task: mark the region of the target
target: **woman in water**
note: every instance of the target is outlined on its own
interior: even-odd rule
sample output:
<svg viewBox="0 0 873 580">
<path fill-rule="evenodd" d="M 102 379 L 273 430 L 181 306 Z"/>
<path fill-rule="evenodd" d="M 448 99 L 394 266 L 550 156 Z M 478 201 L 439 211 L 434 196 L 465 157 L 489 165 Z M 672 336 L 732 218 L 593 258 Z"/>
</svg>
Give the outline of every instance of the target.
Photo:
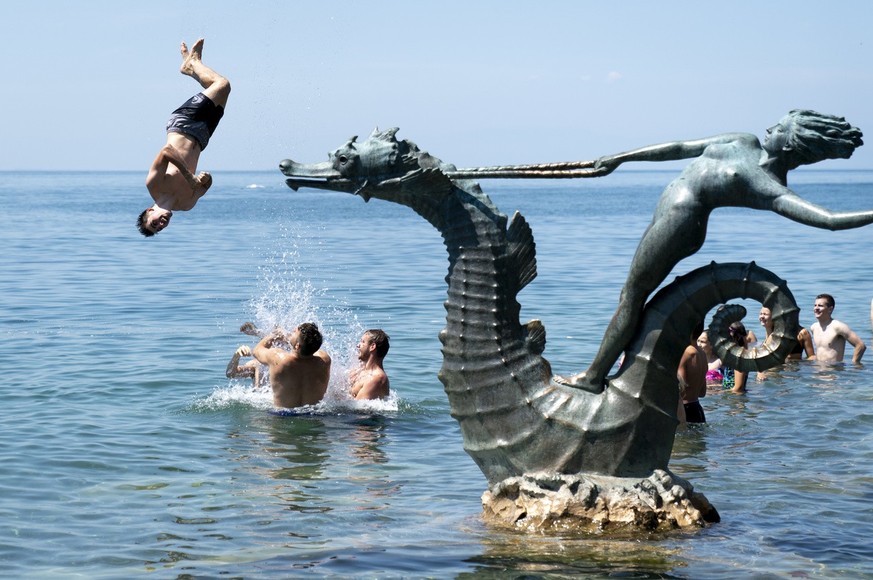
<svg viewBox="0 0 873 580">
<path fill-rule="evenodd" d="M 721 387 L 723 383 L 722 362 L 717 356 L 713 350 L 708 338 L 708 334 L 705 330 L 697 339 L 698 347 L 706 354 L 708 368 L 706 375 L 706 383 L 708 388 L 716 386 Z"/>
<path fill-rule="evenodd" d="M 735 393 L 746 393 L 747 373 L 724 366 L 722 367 L 723 377 L 723 389 Z M 729 327 L 729 333 L 730 341 L 739 346 L 746 347 L 748 333 L 744 325 L 740 322 L 734 322 Z"/>
<path fill-rule="evenodd" d="M 814 348 L 811 333 L 805 328 L 801 327 L 796 338 L 797 343 L 793 350 L 787 355 L 786 360 L 799 360 L 803 359 L 805 354 L 807 359 L 814 359 Z M 770 309 L 766 307 L 762 307 L 759 312 L 759 321 L 764 328 L 765 332 L 765 343 L 773 330 L 774 326 Z"/>
</svg>

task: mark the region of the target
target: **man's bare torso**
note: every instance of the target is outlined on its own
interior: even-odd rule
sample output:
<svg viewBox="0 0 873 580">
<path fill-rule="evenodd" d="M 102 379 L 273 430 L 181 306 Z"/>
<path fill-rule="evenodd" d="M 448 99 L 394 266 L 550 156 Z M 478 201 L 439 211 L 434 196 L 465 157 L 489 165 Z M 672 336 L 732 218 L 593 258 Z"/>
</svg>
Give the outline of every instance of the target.
<svg viewBox="0 0 873 580">
<path fill-rule="evenodd" d="M 843 324 L 833 318 L 823 326 L 818 321 L 811 326 L 815 348 L 815 352 L 816 360 L 822 362 L 838 362 L 843 360 L 845 351 L 846 339 L 840 331 Z"/>
<path fill-rule="evenodd" d="M 306 357 L 299 357 L 290 353 L 270 368 L 270 379 L 273 392 L 274 405 L 278 407 L 291 408 L 316 404 L 324 397 L 329 383 L 330 363 L 320 356 L 321 351 L 314 355 Z"/>
<path fill-rule="evenodd" d="M 680 362 L 681 368 L 680 376 L 684 379 L 687 386 L 683 403 L 691 403 L 698 400 L 701 394 L 706 395 L 706 374 L 708 367 L 706 356 L 703 351 L 695 346 L 688 346 Z"/>
<path fill-rule="evenodd" d="M 386 372 L 381 368 L 366 369 L 363 367 L 353 370 L 350 374 L 350 381 L 352 385 L 350 392 L 352 397 L 356 399 L 363 398 L 371 399 L 376 398 L 386 398 L 389 393 L 389 382 Z M 361 391 L 366 388 L 365 392 Z"/>
<path fill-rule="evenodd" d="M 200 196 L 196 194 L 182 173 L 173 164 L 169 164 L 163 175 L 150 175 L 147 181 L 147 187 L 154 201 L 161 207 L 174 211 L 187 211 L 192 209 L 196 204 Z M 167 144 L 173 147 L 180 155 L 191 173 L 195 175 L 201 151 L 199 144 L 189 137 L 181 133 L 171 132 L 167 134 Z"/>
</svg>

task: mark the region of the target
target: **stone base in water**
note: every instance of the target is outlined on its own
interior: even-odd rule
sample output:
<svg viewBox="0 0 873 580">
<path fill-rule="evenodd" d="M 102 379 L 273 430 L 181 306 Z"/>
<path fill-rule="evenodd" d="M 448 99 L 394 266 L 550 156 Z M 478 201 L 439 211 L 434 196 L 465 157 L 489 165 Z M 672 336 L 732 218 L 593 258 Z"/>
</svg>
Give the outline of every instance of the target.
<svg viewBox="0 0 873 580">
<path fill-rule="evenodd" d="M 577 475 L 564 475 L 552 473 L 538 473 L 509 478 L 490 487 L 482 496 L 483 514 L 486 522 L 528 530 L 572 530 L 596 532 L 661 531 L 680 528 L 703 527 L 707 524 L 721 521 L 717 511 L 702 494 L 694 491 L 690 483 L 666 471 L 658 470 L 645 479 L 611 477 L 591 474 Z"/>
</svg>

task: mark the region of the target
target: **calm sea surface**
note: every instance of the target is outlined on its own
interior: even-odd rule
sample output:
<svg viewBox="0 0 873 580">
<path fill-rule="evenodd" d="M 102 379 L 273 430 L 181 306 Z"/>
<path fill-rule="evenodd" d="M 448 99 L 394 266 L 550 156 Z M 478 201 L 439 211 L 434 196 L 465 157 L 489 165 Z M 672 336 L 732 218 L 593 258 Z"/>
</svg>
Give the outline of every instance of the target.
<svg viewBox="0 0 873 580">
<path fill-rule="evenodd" d="M 172 578 L 333 576 L 376 577 L 873 578 L 873 354 L 862 367 L 796 363 L 754 379 L 746 396 L 711 395 L 702 400 L 710 423 L 678 434 L 670 467 L 710 498 L 723 521 L 704 530 L 628 539 L 550 534 L 521 534 L 489 528 L 479 519 L 485 479 L 467 455 L 437 374 L 442 362 L 437 334 L 444 325 L 446 255 L 439 234 L 408 208 L 337 193 L 289 190 L 277 172 L 215 172 L 215 186 L 193 212 L 177 213 L 169 230 L 147 241 L 134 230 L 135 216 L 149 204 L 142 173 L 0 173 L 0 349 L 4 363 L 0 428 L 0 576 L 14 578 Z M 520 209 L 534 229 L 540 275 L 520 296 L 523 320 L 542 318 L 548 331 L 547 357 L 558 374 L 582 371 L 593 355 L 618 298 L 633 253 L 662 189 L 677 173 L 620 171 L 604 179 L 572 182 L 482 182 L 504 214 Z M 787 279 L 809 327 L 815 294 L 827 291 L 837 297 L 835 316 L 849 324 L 872 348 L 870 306 L 873 290 L 873 227 L 838 233 L 804 227 L 768 212 L 724 208 L 713 213 L 705 248 L 676 267 L 675 276 L 712 261 L 754 261 Z M 270 414 L 270 397 L 223 375 L 235 348 L 252 340 L 237 330 L 248 319 L 265 326 L 313 320 L 321 324 L 336 365 L 329 400 L 310 414 L 284 418 Z M 342 397 L 342 377 L 362 329 L 384 327 L 393 341 L 386 363 L 395 395 L 389 402 L 357 406 Z M 805 171 L 792 174 L 792 188 L 809 199 L 839 211 L 873 209 L 873 172 Z M 754 303 L 745 322 L 762 336 Z"/>
</svg>

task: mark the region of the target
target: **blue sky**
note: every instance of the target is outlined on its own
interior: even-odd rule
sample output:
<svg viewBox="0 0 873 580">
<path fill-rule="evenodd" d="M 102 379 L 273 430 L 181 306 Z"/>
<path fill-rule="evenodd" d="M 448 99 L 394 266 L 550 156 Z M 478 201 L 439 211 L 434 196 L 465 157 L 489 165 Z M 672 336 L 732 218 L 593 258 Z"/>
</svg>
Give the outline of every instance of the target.
<svg viewBox="0 0 873 580">
<path fill-rule="evenodd" d="M 587 159 L 656 142 L 700 137 L 727 131 L 747 131 L 759 135 L 793 107 L 842 115 L 870 135 L 851 160 L 825 161 L 816 168 L 873 169 L 873 13 L 867 0 L 824 3 L 807 1 L 656 2 L 652 1 L 411 1 L 189 2 L 30 1 L 6 10 L 0 25 L 0 76 L 3 80 L 0 170 L 145 170 L 164 141 L 164 123 L 172 110 L 198 89 L 194 81 L 179 74 L 178 42 L 205 36 L 204 61 L 232 80 L 233 91 L 223 123 L 201 160 L 200 170 L 271 170 L 286 156 L 304 162 L 319 161 L 353 134 L 365 137 L 375 127 L 401 127 L 398 135 L 459 166 Z"/>
</svg>

